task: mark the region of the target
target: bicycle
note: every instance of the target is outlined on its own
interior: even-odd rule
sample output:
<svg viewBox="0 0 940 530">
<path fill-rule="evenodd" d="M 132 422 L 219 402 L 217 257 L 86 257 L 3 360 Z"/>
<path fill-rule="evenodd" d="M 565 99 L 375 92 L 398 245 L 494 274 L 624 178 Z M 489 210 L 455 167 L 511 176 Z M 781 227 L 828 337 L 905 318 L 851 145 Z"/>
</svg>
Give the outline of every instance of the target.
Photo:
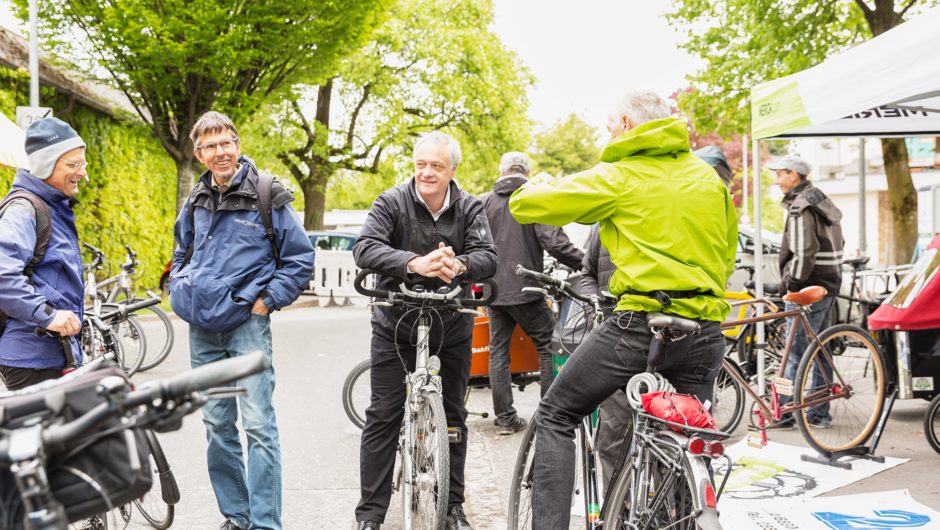
<svg viewBox="0 0 940 530">
<path fill-rule="evenodd" d="M 134 482 L 133 491 L 105 492 L 91 474 L 94 470 L 71 467 L 74 458 L 95 447 L 96 443 L 123 438 L 128 451 L 130 471 L 136 474 L 147 464 L 135 461 L 134 437 L 129 430 L 150 428 L 163 431 L 178 429 L 183 418 L 199 409 L 207 400 L 232 397 L 232 388 L 210 389 L 263 370 L 266 363 L 264 354 L 260 352 L 246 356 L 219 361 L 167 379 L 152 382 L 134 390 L 128 379 L 107 368 L 103 360 L 94 362 L 60 379 L 46 382 L 20 391 L 0 394 L 0 404 L 12 411 L 32 410 L 36 412 L 24 416 L 8 415 L 0 423 L 0 462 L 12 472 L 13 491 L 16 495 L 0 505 L 3 526 L 33 530 L 63 530 L 71 522 L 84 518 L 101 507 L 113 509 L 112 498 L 125 499 L 140 489 L 150 487 L 150 481 Z M 73 499 L 77 504 L 63 504 L 52 489 L 59 470 L 78 477 L 98 496 L 91 499 Z M 96 403 L 73 419 L 66 418 L 50 398 L 76 388 L 88 395 L 97 395 Z"/>
<path fill-rule="evenodd" d="M 155 305 L 147 308 L 148 313 L 160 322 L 160 326 L 143 326 L 147 339 L 147 346 L 144 359 L 137 371 L 146 371 L 155 367 L 164 361 L 171 351 L 175 338 L 172 323 L 167 315 L 160 307 Z M 126 252 L 126 256 L 118 274 L 98 282 L 96 286 L 97 297 L 102 300 L 105 308 L 121 300 L 132 302 L 140 301 L 131 284 L 138 266 L 137 255 L 129 245 L 124 245 Z M 110 286 L 110 290 L 104 291 L 102 289 Z M 148 290 L 148 295 L 153 296 Z"/>
<path fill-rule="evenodd" d="M 496 297 L 498 287 L 490 280 L 483 280 L 491 289 L 490 297 L 483 299 L 458 298 L 464 289 L 459 284 L 452 289 L 442 288 L 440 292 L 423 291 L 416 286 L 414 290 L 408 289 L 404 283 L 400 284 L 400 292 L 375 290 L 366 287 L 363 283 L 367 276 L 382 273 L 364 268 L 356 277 L 354 284 L 356 292 L 375 299 L 369 306 L 402 307 L 418 312 L 415 369 L 409 373 L 406 368 L 404 413 L 399 438 L 399 465 L 393 481 L 393 490 L 402 492 L 404 529 L 443 529 L 445 524 L 449 487 L 449 444 L 451 436 L 447 427 L 442 394 L 442 382 L 439 374 L 441 360 L 429 352 L 431 313 L 438 311 L 449 311 L 477 315 L 481 313 L 464 306 L 477 307 L 487 305 Z"/>
<path fill-rule="evenodd" d="M 930 446 L 938 453 L 940 453 L 940 394 L 938 394 L 931 400 L 924 418 L 924 432 Z"/>
<path fill-rule="evenodd" d="M 831 309 L 831 324 L 837 324 L 846 323 L 858 325 L 867 330 L 867 316 L 878 307 L 891 293 L 906 273 L 911 270 L 913 265 L 909 264 L 866 270 L 866 266 L 870 260 L 869 256 L 860 255 L 855 257 L 843 259 L 843 265 L 851 268 L 851 278 L 848 293 L 844 293 L 844 286 L 837 295 Z M 857 305 L 857 313 L 853 315 L 855 311 Z"/>
<path fill-rule="evenodd" d="M 820 454 L 836 457 L 864 444 L 873 433 L 879 421 L 884 403 L 886 382 L 885 364 L 878 345 L 865 330 L 855 325 L 841 324 L 830 327 L 816 335 L 806 317 L 810 306 L 827 296 L 826 290 L 818 285 L 785 295 L 784 301 L 796 304 L 799 308 L 750 317 L 739 321 L 725 322 L 723 326 L 752 325 L 758 322 L 771 322 L 794 318 L 794 325 L 789 328 L 776 377 L 770 384 L 770 395 L 762 396 L 749 386 L 743 375 L 733 368 L 728 358 L 722 360 L 726 370 L 754 401 L 750 414 L 752 431 L 748 439 L 753 445 L 766 445 L 766 427 L 781 421 L 785 415 L 792 414 L 806 442 Z M 795 380 L 784 379 L 784 372 L 798 325 L 803 327 L 810 344 L 798 365 Z M 819 405 L 828 405 L 833 421 L 828 425 L 810 423 L 809 412 Z M 744 303 L 772 305 L 768 299 L 756 299 Z M 780 405 L 780 395 L 792 396 L 792 402 Z"/>
</svg>

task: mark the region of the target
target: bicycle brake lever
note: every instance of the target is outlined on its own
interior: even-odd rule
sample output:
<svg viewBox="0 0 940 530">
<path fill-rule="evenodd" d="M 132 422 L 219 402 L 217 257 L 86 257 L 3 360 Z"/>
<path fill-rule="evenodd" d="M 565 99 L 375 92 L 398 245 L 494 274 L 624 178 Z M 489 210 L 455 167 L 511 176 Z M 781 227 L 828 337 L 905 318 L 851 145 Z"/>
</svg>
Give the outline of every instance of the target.
<svg viewBox="0 0 940 530">
<path fill-rule="evenodd" d="M 456 311 L 460 313 L 470 314 L 481 317 L 486 316 L 481 312 L 476 310 L 464 308 L 460 309 Z"/>
<path fill-rule="evenodd" d="M 377 306 L 382 307 L 393 307 L 393 304 L 388 302 L 380 301 L 382 302 L 376 301 L 378 302 L 371 302 L 367 304 L 367 307 Z"/>
<path fill-rule="evenodd" d="M 233 387 L 219 387 L 208 389 L 202 392 L 206 398 L 211 400 L 226 399 L 242 396 L 247 394 L 247 390 L 243 388 Z"/>
<path fill-rule="evenodd" d="M 546 289 L 537 287 L 523 287 L 521 292 L 533 292 L 538 293 L 544 296 L 544 297 L 548 297 L 549 293 Z"/>
</svg>

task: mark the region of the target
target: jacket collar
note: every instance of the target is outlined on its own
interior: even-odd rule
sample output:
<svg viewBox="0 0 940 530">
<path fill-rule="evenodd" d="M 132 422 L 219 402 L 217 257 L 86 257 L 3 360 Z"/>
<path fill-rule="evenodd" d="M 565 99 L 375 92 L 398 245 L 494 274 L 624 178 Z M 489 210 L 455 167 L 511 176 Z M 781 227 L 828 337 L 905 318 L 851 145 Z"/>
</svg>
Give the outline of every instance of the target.
<svg viewBox="0 0 940 530">
<path fill-rule="evenodd" d="M 240 167 L 228 185 L 228 190 L 232 191 L 238 188 L 247 175 L 251 172 L 257 174 L 257 170 L 253 161 L 244 155 L 240 155 L 237 160 Z M 199 176 L 199 181 L 208 188 L 211 189 L 214 184 L 210 170 L 207 170 Z"/>
<path fill-rule="evenodd" d="M 38 196 L 51 206 L 73 208 L 79 201 L 66 195 L 57 189 L 34 176 L 25 169 L 19 168 L 16 172 L 12 187 L 26 190 Z"/>
<path fill-rule="evenodd" d="M 501 177 L 497 180 L 493 187 L 494 192 L 501 195 L 509 195 L 524 184 L 527 180 L 526 177 L 519 174 L 514 174 Z"/>
<path fill-rule="evenodd" d="M 811 182 L 809 180 L 805 180 L 793 188 L 783 197 L 782 203 L 786 205 L 791 203 L 795 200 L 797 196 L 813 187 Z"/>
</svg>

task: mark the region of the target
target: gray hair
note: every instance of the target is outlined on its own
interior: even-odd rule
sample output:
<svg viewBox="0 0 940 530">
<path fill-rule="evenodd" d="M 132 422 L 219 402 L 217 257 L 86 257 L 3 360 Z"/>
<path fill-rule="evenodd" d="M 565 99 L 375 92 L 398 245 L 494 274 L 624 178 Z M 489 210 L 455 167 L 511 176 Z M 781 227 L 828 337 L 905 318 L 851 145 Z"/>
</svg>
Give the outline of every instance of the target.
<svg viewBox="0 0 940 530">
<path fill-rule="evenodd" d="M 221 113 L 214 111 L 208 111 L 202 115 L 193 126 L 189 134 L 190 138 L 194 145 L 199 137 L 208 134 L 223 132 L 226 130 L 230 130 L 235 138 L 239 137 L 237 131 L 233 123 L 229 117 Z"/>
<path fill-rule="evenodd" d="M 420 147 L 429 142 L 436 144 L 445 146 L 448 150 L 452 167 L 455 168 L 459 165 L 462 159 L 461 151 L 459 143 L 456 139 L 451 136 L 440 131 L 435 130 L 427 133 L 421 134 L 415 143 L 413 153 L 417 152 Z"/>
<path fill-rule="evenodd" d="M 499 169 L 500 175 L 506 175 L 518 173 L 527 177 L 531 169 L 531 164 L 527 155 L 521 152 L 506 152 L 501 158 Z"/>
<path fill-rule="evenodd" d="M 634 127 L 641 125 L 650 121 L 669 117 L 672 113 L 669 105 L 664 99 L 654 92 L 647 90 L 640 91 L 630 91 L 625 94 L 611 112 L 612 115 L 620 116 L 624 115 L 628 115 Z"/>
</svg>

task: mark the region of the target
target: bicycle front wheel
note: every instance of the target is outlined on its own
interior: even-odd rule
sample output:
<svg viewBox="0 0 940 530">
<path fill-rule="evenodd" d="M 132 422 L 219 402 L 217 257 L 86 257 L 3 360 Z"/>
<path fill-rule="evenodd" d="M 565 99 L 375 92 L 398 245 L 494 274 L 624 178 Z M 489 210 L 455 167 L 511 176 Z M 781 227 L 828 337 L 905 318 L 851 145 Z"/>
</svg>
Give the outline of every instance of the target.
<svg viewBox="0 0 940 530">
<path fill-rule="evenodd" d="M 174 476 L 164 453 L 155 433 L 147 431 L 147 439 L 149 448 L 151 470 L 153 477 L 153 488 L 133 503 L 150 526 L 158 530 L 169 529 L 173 522 L 175 514 L 174 504 L 179 500 L 179 490 Z"/>
<path fill-rule="evenodd" d="M 342 391 L 342 403 L 347 416 L 356 427 L 363 429 L 365 421 L 365 412 L 370 403 L 371 397 L 370 371 L 371 367 L 371 359 L 366 359 L 355 366 L 348 375 L 344 383 Z"/>
<path fill-rule="evenodd" d="M 742 385 L 732 376 L 731 371 L 739 370 L 726 358 L 722 362 L 722 368 L 715 379 L 713 393 L 711 413 L 720 431 L 730 433 L 736 429 L 742 419 L 745 407 L 745 391 Z"/>
<path fill-rule="evenodd" d="M 523 436 L 517 456 L 511 481 L 508 514 L 508 530 L 528 530 L 532 528 L 532 498 L 534 479 L 534 459 L 536 435 L 536 422 L 534 417 L 530 422 Z"/>
<path fill-rule="evenodd" d="M 872 434 L 880 418 L 884 403 L 886 380 L 885 366 L 877 344 L 867 332 L 855 325 L 841 324 L 825 329 L 818 337 L 820 344 L 811 343 L 800 362 L 795 379 L 795 396 L 800 404 L 809 405 L 794 412 L 796 419 L 805 440 L 819 453 L 826 454 L 862 446 Z"/>
<path fill-rule="evenodd" d="M 406 521 L 410 519 L 411 525 L 405 530 L 442 530 L 445 526 L 445 521 L 449 490 L 449 440 L 442 397 L 439 393 L 421 391 L 418 397 L 417 405 L 410 431 L 407 435 L 403 449 L 403 459 L 410 459 L 402 468 L 408 471 L 403 481 L 402 495 Z"/>
<path fill-rule="evenodd" d="M 166 313 L 157 306 L 151 306 L 141 310 L 141 315 L 156 317 L 141 320 L 141 325 L 147 337 L 148 349 L 146 356 L 138 371 L 147 371 L 157 366 L 167 358 L 172 348 L 175 337 L 172 323 Z M 135 299 L 134 303 L 142 300 Z"/>
<path fill-rule="evenodd" d="M 936 452 L 940 453 L 940 394 L 938 394 L 931 401 L 924 419 L 924 429 L 926 437 L 930 445 Z"/>
</svg>

